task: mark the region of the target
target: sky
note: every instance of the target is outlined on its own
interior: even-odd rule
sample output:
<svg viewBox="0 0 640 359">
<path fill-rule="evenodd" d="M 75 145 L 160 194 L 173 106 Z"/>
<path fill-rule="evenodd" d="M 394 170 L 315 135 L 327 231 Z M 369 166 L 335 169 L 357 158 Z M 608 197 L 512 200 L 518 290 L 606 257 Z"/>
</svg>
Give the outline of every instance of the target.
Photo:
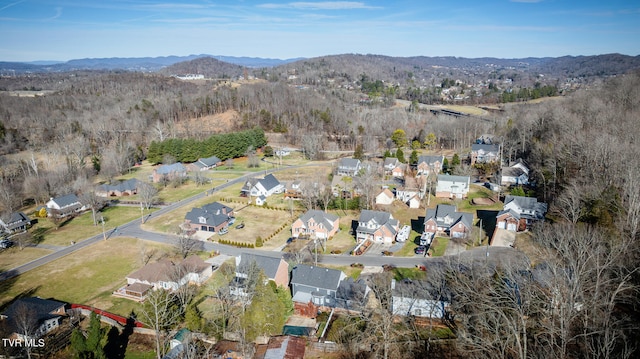
<svg viewBox="0 0 640 359">
<path fill-rule="evenodd" d="M 640 0 L 416 0 L 310 1 L 242 0 L 181 1 L 127 0 L 0 0 L 0 61 L 69 60 L 83 58 L 182 56 L 200 54 L 288 59 L 350 53 L 396 56 L 452 56 L 473 58 L 484 57 L 508 58 L 573 56 L 618 53 L 635 56 L 640 54 Z"/>
</svg>

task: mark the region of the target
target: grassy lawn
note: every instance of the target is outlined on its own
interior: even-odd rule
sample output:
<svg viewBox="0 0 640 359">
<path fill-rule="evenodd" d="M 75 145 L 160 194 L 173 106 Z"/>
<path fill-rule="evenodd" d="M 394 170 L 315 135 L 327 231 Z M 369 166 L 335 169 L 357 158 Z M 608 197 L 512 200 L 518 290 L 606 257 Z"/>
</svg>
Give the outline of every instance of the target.
<svg viewBox="0 0 640 359">
<path fill-rule="evenodd" d="M 417 232 L 413 231 L 411 231 L 409 238 L 401 249 L 395 252 L 394 251 L 394 256 L 399 257 L 407 257 L 414 256 L 415 254 L 414 249 L 419 246 L 416 242 L 420 243 L 419 242 L 419 238 L 421 234 Z M 418 239 L 415 238 L 418 237 Z"/>
<path fill-rule="evenodd" d="M 426 272 L 420 270 L 416 268 L 394 268 L 392 271 L 395 280 L 410 279 L 426 279 Z"/>
<path fill-rule="evenodd" d="M 475 106 L 457 105 L 447 105 L 442 107 L 451 110 L 465 113 L 473 115 L 482 116 L 487 114 L 487 111 L 479 108 Z"/>
<path fill-rule="evenodd" d="M 435 237 L 430 247 L 429 252 L 433 256 L 440 256 L 444 255 L 444 253 L 449 242 L 449 238 L 443 237 Z"/>
<path fill-rule="evenodd" d="M 152 246 L 164 249 L 168 247 L 157 244 L 129 238 L 116 237 L 107 241 L 102 241 L 38 268 L 21 275 L 14 279 L 2 282 L 0 290 L 0 303 L 7 303 L 19 295 L 39 296 L 45 298 L 53 298 L 71 303 L 78 303 L 90 305 L 125 316 L 138 307 L 137 303 L 123 299 L 111 297 L 111 293 L 124 284 L 126 275 L 142 266 L 141 249 Z"/>
<path fill-rule="evenodd" d="M 81 241 L 94 235 L 102 233 L 102 227 L 99 223 L 96 227 L 93 224 L 92 214 L 90 211 L 70 220 L 57 229 L 54 223 L 48 219 L 39 219 L 39 221 L 31 230 L 35 238 L 42 243 L 46 244 L 67 246 L 72 241 Z M 140 211 L 139 207 L 119 206 L 107 207 L 97 214 L 97 217 L 103 216 L 105 221 L 105 229 L 110 229 L 123 224 L 140 217 Z"/>
<path fill-rule="evenodd" d="M 4 250 L 0 254 L 0 272 L 5 271 L 39 258 L 53 252 L 50 250 L 40 248 L 30 247 L 25 247 L 22 251 L 17 247 L 11 247 L 11 248 Z"/>
</svg>

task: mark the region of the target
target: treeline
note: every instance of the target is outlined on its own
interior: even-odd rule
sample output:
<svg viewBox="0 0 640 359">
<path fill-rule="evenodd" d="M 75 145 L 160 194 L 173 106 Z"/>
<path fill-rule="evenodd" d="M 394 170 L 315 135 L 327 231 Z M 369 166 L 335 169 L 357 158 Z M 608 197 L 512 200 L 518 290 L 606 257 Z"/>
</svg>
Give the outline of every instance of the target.
<svg viewBox="0 0 640 359">
<path fill-rule="evenodd" d="M 511 91 L 504 91 L 501 96 L 501 101 L 504 103 L 522 101 L 531 100 L 540 98 L 545 97 L 549 97 L 558 95 L 558 90 L 556 86 L 547 85 L 543 86 L 536 84 L 535 88 L 531 89 L 524 87 L 517 91 L 509 90 Z"/>
<path fill-rule="evenodd" d="M 149 146 L 147 154 L 147 159 L 154 164 L 162 163 L 165 156 L 168 155 L 177 161 L 182 162 L 194 162 L 201 158 L 216 156 L 222 160 L 244 156 L 248 150 L 266 146 L 267 140 L 263 130 L 259 128 L 253 129 L 244 131 L 213 135 L 203 141 L 199 141 L 192 138 L 172 138 L 161 141 L 152 141 Z"/>
</svg>

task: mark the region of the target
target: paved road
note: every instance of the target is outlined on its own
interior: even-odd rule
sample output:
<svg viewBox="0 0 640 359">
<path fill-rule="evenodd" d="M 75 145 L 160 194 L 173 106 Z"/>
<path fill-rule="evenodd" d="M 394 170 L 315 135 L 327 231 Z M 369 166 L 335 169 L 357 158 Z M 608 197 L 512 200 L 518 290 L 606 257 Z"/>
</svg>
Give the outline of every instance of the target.
<svg viewBox="0 0 640 359">
<path fill-rule="evenodd" d="M 454 256 L 438 257 L 401 257 L 373 256 L 369 255 L 363 256 L 351 256 L 347 254 L 337 255 L 318 255 L 318 263 L 333 265 L 349 265 L 356 262 L 368 266 L 381 266 L 385 264 L 391 264 L 400 267 L 413 267 L 417 265 L 433 266 L 442 264 L 446 261 L 457 258 L 466 261 L 484 262 L 493 265 L 507 261 L 520 260 L 524 257 L 522 253 L 511 248 L 495 247 L 484 247 L 462 252 Z M 102 233 L 52 253 L 7 271 L 0 274 L 0 281 L 12 278 L 58 259 L 103 240 L 104 240 Z M 169 234 L 145 231 L 140 226 L 140 218 L 105 232 L 108 239 L 114 236 L 123 236 L 170 244 L 174 244 L 177 236 Z M 240 248 L 209 242 L 202 242 L 202 249 L 208 251 L 218 251 L 223 254 L 236 256 L 241 253 L 250 251 L 257 254 L 274 257 L 282 257 L 282 253 L 278 251 Z M 145 217 L 145 220 L 168 213 L 199 199 L 206 197 L 210 190 L 169 205 Z M 258 173 L 250 173 L 218 186 L 214 192 L 244 181 L 249 177 L 254 176 Z M 265 170 L 265 174 L 278 171 L 285 168 Z M 304 167 L 302 166 L 291 166 L 286 168 Z"/>
</svg>

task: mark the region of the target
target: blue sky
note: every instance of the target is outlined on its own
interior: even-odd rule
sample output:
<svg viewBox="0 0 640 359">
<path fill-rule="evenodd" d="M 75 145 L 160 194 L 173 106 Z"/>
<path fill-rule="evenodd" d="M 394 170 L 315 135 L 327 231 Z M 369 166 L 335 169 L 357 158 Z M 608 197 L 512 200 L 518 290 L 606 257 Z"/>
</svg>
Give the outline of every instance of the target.
<svg viewBox="0 0 640 359">
<path fill-rule="evenodd" d="M 0 61 L 68 60 L 77 58 L 132 57 L 202 54 L 278 58 L 311 57 L 345 53 L 378 54 L 393 56 L 442 56 L 511 58 L 618 53 L 635 56 L 640 54 L 640 2 L 633 0 L 581 0 L 455 0 L 387 1 L 375 0 L 353 1 L 297 1 L 255 0 L 225 1 L 81 0 L 0 0 Z"/>
</svg>

